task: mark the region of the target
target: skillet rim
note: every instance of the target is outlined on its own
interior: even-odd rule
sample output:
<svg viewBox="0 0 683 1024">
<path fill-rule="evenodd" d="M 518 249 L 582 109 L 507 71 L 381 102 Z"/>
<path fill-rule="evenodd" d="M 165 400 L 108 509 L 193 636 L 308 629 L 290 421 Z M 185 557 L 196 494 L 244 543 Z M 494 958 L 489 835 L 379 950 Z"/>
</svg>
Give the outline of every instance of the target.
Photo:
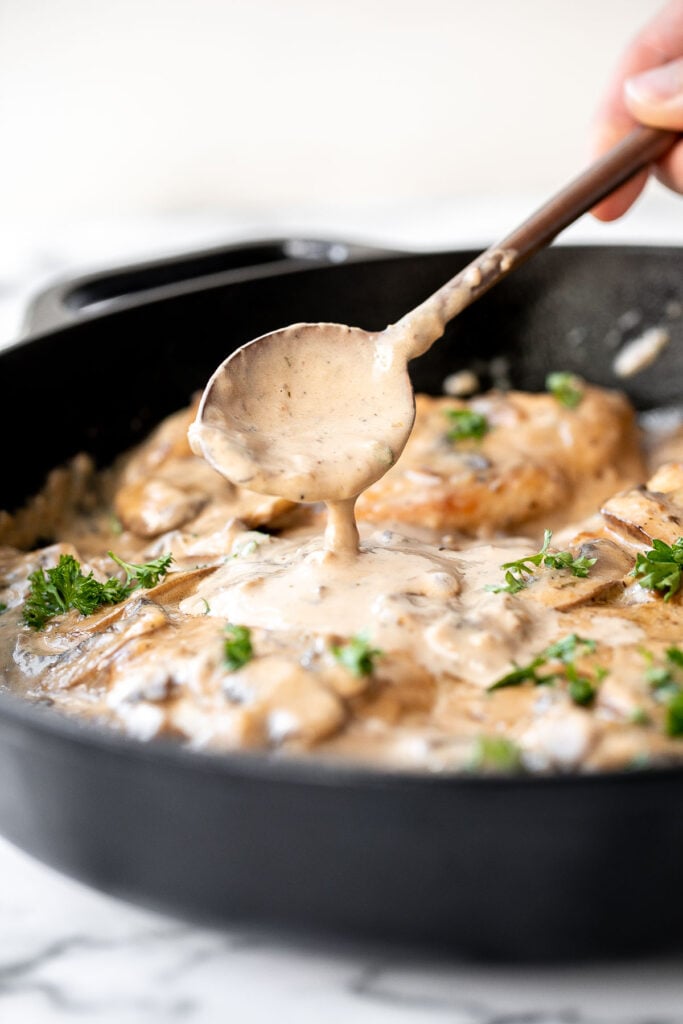
<svg viewBox="0 0 683 1024">
<path fill-rule="evenodd" d="M 89 748 L 146 762 L 170 763 L 184 769 L 272 783 L 313 785 L 331 788 L 414 788 L 418 787 L 507 789 L 552 788 L 569 789 L 630 784 L 636 782 L 656 785 L 662 781 L 683 781 L 683 766 L 635 767 L 631 769 L 587 772 L 507 772 L 494 773 L 458 771 L 436 771 L 374 767 L 370 764 L 349 762 L 302 754 L 277 754 L 256 750 L 230 750 L 223 752 L 196 749 L 164 736 L 145 740 L 126 735 L 107 725 L 80 719 L 30 701 L 7 690 L 0 690 L 0 721 L 11 722 L 82 748 Z"/>
<path fill-rule="evenodd" d="M 143 298 L 121 295 L 110 308 L 100 309 L 96 300 L 80 309 L 73 319 L 47 326 L 43 323 L 34 329 L 32 321 L 43 300 L 70 295 L 70 289 L 92 281 L 136 273 L 158 263 L 177 263 L 188 257 L 202 256 L 203 252 L 180 252 L 175 256 L 152 261 L 113 265 L 105 271 L 85 275 L 59 276 L 44 288 L 28 297 L 23 332 L 0 348 L 0 362 L 6 352 L 14 352 L 35 340 L 46 341 L 52 337 L 77 329 L 82 325 L 114 318 L 136 308 L 152 307 L 183 295 L 209 292 L 248 281 L 290 276 L 319 271 L 331 271 L 351 265 L 367 265 L 400 262 L 423 258 L 475 257 L 483 251 L 481 246 L 470 244 L 458 247 L 426 248 L 385 247 L 364 241 L 358 242 L 344 238 L 330 242 L 329 237 L 321 236 L 316 240 L 318 244 L 340 244 L 349 248 L 351 257 L 339 262 L 305 262 L 288 258 L 280 262 L 239 268 L 175 283 L 171 288 L 163 287 L 146 292 Z M 560 250 L 572 257 L 589 250 L 599 256 L 619 252 L 635 256 L 656 252 L 665 257 L 683 258 L 683 243 L 618 241 L 612 242 L 574 241 L 564 242 L 561 237 L 525 262 L 537 262 L 545 254 Z M 250 239 L 247 245 L 292 245 L 292 236 L 265 236 L 258 239 Z M 224 249 L 241 249 L 241 244 L 229 245 Z M 353 249 L 362 251 L 358 256 Z"/>
</svg>

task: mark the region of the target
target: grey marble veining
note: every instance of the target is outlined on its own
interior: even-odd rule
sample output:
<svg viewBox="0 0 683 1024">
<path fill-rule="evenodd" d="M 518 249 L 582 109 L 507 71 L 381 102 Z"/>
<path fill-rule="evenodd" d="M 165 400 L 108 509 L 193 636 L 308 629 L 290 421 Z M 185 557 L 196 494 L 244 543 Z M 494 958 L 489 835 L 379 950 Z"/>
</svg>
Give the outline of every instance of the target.
<svg viewBox="0 0 683 1024">
<path fill-rule="evenodd" d="M 182 1021 L 223 1024 L 226 1020 L 257 1024 L 295 1018 L 301 1024 L 352 1021 L 356 1024 L 441 1024 L 683 1024 L 683 955 L 663 959 L 561 968 L 501 967 L 459 962 L 456 958 L 368 945 L 307 940 L 245 929 L 210 930 L 161 916 L 110 898 L 58 874 L 0 840 L 0 1020 L 5 1024 L 43 1024 L 73 1020 L 134 1024 Z"/>
</svg>

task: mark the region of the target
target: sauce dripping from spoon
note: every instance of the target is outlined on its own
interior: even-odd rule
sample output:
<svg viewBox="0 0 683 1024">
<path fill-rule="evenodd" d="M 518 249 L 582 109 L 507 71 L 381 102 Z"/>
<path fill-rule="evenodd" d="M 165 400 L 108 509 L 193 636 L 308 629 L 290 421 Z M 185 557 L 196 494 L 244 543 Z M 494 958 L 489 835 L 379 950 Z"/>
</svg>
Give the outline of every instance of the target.
<svg viewBox="0 0 683 1024">
<path fill-rule="evenodd" d="M 237 349 L 216 369 L 205 388 L 196 417 L 188 432 L 191 449 L 234 483 L 251 490 L 301 502 L 325 502 L 329 514 L 323 547 L 329 554 L 349 558 L 359 551 L 359 536 L 353 509 L 358 495 L 387 472 L 401 454 L 411 432 L 415 414 L 414 396 L 408 373 L 408 362 L 426 352 L 443 333 L 447 323 L 516 267 L 554 239 L 557 234 L 605 196 L 667 150 L 679 137 L 677 133 L 641 127 L 634 131 L 568 185 L 501 242 L 489 248 L 421 304 L 379 333 L 332 323 L 296 324 L 259 337 Z"/>
</svg>

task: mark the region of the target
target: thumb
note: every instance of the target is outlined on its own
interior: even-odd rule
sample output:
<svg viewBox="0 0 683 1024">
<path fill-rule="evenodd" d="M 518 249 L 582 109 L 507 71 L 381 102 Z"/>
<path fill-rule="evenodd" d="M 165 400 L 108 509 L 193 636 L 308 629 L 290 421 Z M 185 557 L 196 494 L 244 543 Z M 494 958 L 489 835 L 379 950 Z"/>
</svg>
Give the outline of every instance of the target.
<svg viewBox="0 0 683 1024">
<path fill-rule="evenodd" d="M 661 66 L 642 72 L 627 79 L 624 85 L 624 99 L 629 112 L 639 121 L 650 126 L 683 131 L 683 58 L 679 58 Z"/>
</svg>

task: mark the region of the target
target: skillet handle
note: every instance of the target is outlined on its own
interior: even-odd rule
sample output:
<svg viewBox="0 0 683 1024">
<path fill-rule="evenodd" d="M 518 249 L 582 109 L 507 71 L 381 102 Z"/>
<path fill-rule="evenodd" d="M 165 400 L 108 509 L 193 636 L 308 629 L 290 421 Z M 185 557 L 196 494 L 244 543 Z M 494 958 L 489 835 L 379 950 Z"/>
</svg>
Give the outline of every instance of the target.
<svg viewBox="0 0 683 1024">
<path fill-rule="evenodd" d="M 24 339 L 35 334 L 41 334 L 120 310 L 189 292 L 300 269 L 391 255 L 392 251 L 339 240 L 299 238 L 269 238 L 198 251 L 106 269 L 79 276 L 60 279 L 34 296 L 24 313 L 20 336 Z"/>
</svg>

